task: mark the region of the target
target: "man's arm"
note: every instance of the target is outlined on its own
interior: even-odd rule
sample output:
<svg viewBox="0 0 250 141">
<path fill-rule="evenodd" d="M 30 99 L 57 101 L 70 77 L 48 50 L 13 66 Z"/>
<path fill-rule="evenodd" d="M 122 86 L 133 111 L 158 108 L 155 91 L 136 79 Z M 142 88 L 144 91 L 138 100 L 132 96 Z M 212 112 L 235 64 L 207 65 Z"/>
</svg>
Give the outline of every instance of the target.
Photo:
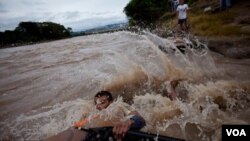
<svg viewBox="0 0 250 141">
<path fill-rule="evenodd" d="M 130 115 L 131 115 L 130 119 L 128 119 L 132 121 L 132 125 L 131 128 L 134 129 L 139 129 L 143 128 L 146 124 L 144 118 L 136 111 L 132 111 Z"/>
<path fill-rule="evenodd" d="M 87 132 L 83 131 L 73 128 L 70 128 L 66 130 L 57 134 L 57 135 L 52 136 L 45 140 L 46 141 L 83 141 L 85 138 L 87 134 Z"/>
<path fill-rule="evenodd" d="M 177 19 L 178 19 L 179 13 L 179 6 L 177 6 L 176 11 L 175 11 Z"/>
<path fill-rule="evenodd" d="M 121 122 L 120 122 L 114 126 L 113 131 L 114 135 L 116 139 L 121 139 L 125 136 L 129 129 L 135 129 L 139 130 L 140 129 L 146 125 L 144 118 L 136 111 L 131 111 L 129 115 L 129 119 L 125 121 Z"/>
<path fill-rule="evenodd" d="M 187 3 L 186 5 L 186 11 L 187 13 L 190 9 Z"/>
</svg>

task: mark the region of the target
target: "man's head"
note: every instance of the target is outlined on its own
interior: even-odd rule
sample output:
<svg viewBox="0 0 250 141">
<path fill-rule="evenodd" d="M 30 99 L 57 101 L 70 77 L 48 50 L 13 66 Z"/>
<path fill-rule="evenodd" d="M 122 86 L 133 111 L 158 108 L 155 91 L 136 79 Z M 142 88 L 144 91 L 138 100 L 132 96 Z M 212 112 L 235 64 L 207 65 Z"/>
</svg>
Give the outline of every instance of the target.
<svg viewBox="0 0 250 141">
<path fill-rule="evenodd" d="M 110 92 L 106 91 L 102 91 L 98 92 L 95 96 L 95 97 L 94 101 L 96 106 L 96 109 L 101 110 L 105 109 L 106 108 L 112 103 L 113 99 L 112 94 Z"/>
<path fill-rule="evenodd" d="M 184 4 L 186 2 L 183 0 L 179 0 L 179 1 L 180 4 Z"/>
</svg>

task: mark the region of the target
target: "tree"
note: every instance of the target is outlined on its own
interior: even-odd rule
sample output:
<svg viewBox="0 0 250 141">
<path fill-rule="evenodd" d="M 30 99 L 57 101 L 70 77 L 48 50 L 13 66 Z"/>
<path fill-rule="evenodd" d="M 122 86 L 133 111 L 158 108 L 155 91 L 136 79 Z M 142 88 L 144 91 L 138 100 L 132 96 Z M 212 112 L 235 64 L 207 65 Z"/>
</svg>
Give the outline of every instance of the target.
<svg viewBox="0 0 250 141">
<path fill-rule="evenodd" d="M 127 15 L 129 20 L 130 24 L 137 24 L 142 25 L 146 24 L 147 25 L 153 23 L 154 23 L 166 12 L 170 10 L 169 4 L 169 0 L 131 0 L 124 9 L 125 14 Z"/>
<path fill-rule="evenodd" d="M 72 32 L 73 32 L 72 28 L 70 26 L 69 28 L 68 26 L 67 31 L 71 33 Z"/>
<path fill-rule="evenodd" d="M 70 31 L 67 29 L 62 25 L 56 23 L 48 22 L 42 22 L 44 23 L 36 22 L 20 22 L 18 26 L 16 27 L 14 31 L 8 31 L 2 32 L 0 33 L 1 41 L 1 46 L 2 46 L 15 43 L 27 43 L 40 41 L 45 40 L 50 40 L 59 39 L 63 38 L 70 37 Z"/>
</svg>

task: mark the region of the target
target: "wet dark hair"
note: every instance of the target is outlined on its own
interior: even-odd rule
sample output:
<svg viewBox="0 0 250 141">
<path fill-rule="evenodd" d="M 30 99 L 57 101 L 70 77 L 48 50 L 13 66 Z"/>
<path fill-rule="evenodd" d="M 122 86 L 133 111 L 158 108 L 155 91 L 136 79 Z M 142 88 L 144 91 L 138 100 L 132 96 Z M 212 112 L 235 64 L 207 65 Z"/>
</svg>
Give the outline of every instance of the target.
<svg viewBox="0 0 250 141">
<path fill-rule="evenodd" d="M 102 97 L 102 96 L 106 96 L 108 101 L 112 101 L 113 99 L 112 94 L 108 91 L 99 91 L 95 96 L 95 98 Z"/>
</svg>

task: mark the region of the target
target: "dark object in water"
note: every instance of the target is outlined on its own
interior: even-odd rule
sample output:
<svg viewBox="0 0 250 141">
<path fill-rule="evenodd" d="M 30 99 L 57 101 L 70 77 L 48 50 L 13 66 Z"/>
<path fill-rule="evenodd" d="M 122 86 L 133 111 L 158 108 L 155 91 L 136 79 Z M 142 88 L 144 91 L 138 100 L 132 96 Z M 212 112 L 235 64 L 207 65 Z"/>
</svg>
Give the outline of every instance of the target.
<svg viewBox="0 0 250 141">
<path fill-rule="evenodd" d="M 144 141 L 142 140 L 149 141 L 155 141 L 156 138 L 159 141 L 184 141 L 183 139 L 179 139 L 170 137 L 164 136 L 148 133 L 142 132 L 143 131 L 133 130 L 129 130 L 123 140 L 124 141 Z M 88 134 L 85 139 L 84 141 L 103 141 L 116 140 L 113 135 L 112 129 L 114 128 L 110 127 L 103 127 L 101 128 L 83 129 L 84 131 L 88 132 Z"/>
<path fill-rule="evenodd" d="M 173 53 L 177 50 L 173 48 L 168 49 L 165 47 L 161 45 L 159 45 L 158 48 L 165 53 Z M 185 52 L 186 46 L 184 45 L 180 46 L 176 46 L 179 51 L 184 54 L 185 54 Z"/>
<path fill-rule="evenodd" d="M 181 52 L 182 54 L 186 54 L 188 50 L 189 51 L 190 51 L 197 55 L 202 55 L 206 54 L 207 50 L 207 48 L 205 44 L 200 42 L 199 42 L 197 38 L 193 37 L 194 38 L 169 38 L 169 39 L 174 41 L 174 43 L 175 47 L 170 47 L 162 45 L 159 45 L 158 48 L 162 51 L 167 54 L 170 53 L 175 53 L 177 51 Z"/>
<path fill-rule="evenodd" d="M 172 53 L 176 51 L 174 48 L 168 49 L 165 47 L 161 45 L 159 45 L 158 48 L 165 53 Z"/>
</svg>

